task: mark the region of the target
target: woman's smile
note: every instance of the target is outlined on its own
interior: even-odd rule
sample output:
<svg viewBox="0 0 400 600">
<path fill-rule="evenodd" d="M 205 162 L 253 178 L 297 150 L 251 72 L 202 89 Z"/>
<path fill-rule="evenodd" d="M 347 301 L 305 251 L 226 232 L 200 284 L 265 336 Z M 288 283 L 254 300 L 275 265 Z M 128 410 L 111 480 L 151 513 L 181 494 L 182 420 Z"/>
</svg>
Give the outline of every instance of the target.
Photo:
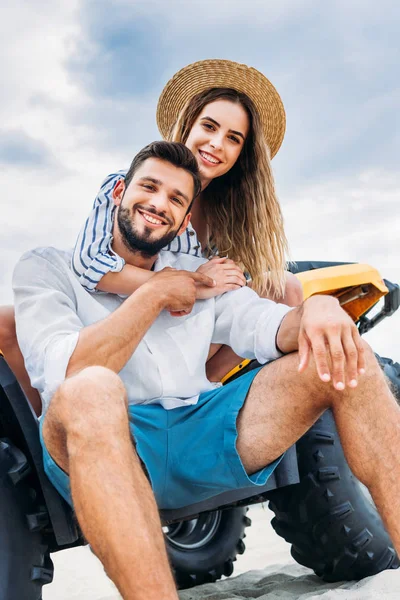
<svg viewBox="0 0 400 600">
<path fill-rule="evenodd" d="M 200 156 L 207 165 L 217 165 L 221 164 L 222 161 L 217 158 L 213 155 L 203 150 L 199 150 L 199 154 Z"/>
</svg>

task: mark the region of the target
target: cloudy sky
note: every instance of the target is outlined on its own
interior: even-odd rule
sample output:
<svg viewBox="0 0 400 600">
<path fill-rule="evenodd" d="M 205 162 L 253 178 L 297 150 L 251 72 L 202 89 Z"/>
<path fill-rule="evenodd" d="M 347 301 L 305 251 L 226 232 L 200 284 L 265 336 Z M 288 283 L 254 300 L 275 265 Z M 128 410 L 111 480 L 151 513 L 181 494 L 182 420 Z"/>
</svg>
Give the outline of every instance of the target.
<svg viewBox="0 0 400 600">
<path fill-rule="evenodd" d="M 281 149 L 273 162 L 277 186 L 283 208 L 292 256 L 296 260 L 355 261 L 372 264 L 387 279 L 400 282 L 400 80 L 400 4 L 395 0 L 366 1 L 274 0 L 61 0 L 16 0 L 1 10 L 0 180 L 3 196 L 0 213 L 0 297 L 2 303 L 12 303 L 11 282 L 12 268 L 24 250 L 40 245 L 71 246 L 89 210 L 100 183 L 109 172 L 127 166 L 138 149 L 159 136 L 155 123 L 156 102 L 165 83 L 181 66 L 205 58 L 227 58 L 252 65 L 265 73 L 281 93 L 287 112 L 287 133 Z M 367 337 L 377 352 L 400 360 L 400 310 Z"/>
</svg>

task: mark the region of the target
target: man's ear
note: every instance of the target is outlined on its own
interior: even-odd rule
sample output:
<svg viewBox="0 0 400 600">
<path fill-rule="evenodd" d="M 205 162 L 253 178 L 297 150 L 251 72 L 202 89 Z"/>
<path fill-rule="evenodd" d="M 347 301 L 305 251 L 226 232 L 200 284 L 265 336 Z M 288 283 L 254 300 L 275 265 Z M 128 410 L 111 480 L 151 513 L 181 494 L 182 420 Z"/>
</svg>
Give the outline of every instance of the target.
<svg viewBox="0 0 400 600">
<path fill-rule="evenodd" d="M 183 221 L 181 226 L 176 235 L 179 236 L 185 231 L 190 221 L 191 215 L 190 211 L 185 217 L 184 221 Z"/>
<path fill-rule="evenodd" d="M 121 203 L 125 189 L 125 183 L 123 179 L 120 179 L 115 185 L 112 193 L 114 204 L 118 207 Z"/>
</svg>

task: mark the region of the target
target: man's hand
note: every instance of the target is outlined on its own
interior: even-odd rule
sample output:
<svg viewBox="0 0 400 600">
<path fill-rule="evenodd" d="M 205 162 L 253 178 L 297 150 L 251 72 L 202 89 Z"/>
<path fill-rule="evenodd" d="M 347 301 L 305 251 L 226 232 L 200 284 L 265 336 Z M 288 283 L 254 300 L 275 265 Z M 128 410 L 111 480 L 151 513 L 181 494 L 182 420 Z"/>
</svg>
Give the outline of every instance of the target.
<svg viewBox="0 0 400 600">
<path fill-rule="evenodd" d="M 170 312 L 171 316 L 180 316 L 190 313 L 197 298 L 197 286 L 204 288 L 215 289 L 215 280 L 203 273 L 178 270 L 168 267 L 156 273 L 152 279 L 145 285 L 156 291 L 157 299 L 162 303 L 162 308 Z"/>
<path fill-rule="evenodd" d="M 216 284 L 213 288 L 208 285 L 197 284 L 197 299 L 208 299 L 229 291 L 235 290 L 246 285 L 246 280 L 242 271 L 231 259 L 226 258 L 214 257 L 197 269 L 196 273 L 202 273 L 214 279 Z"/>
<path fill-rule="evenodd" d="M 299 365 L 299 373 L 303 372 L 308 366 L 311 352 L 314 358 L 320 379 L 325 382 L 333 381 L 334 389 L 343 390 L 346 384 L 353 388 L 357 386 L 358 375 L 365 373 L 365 366 L 364 351 L 358 330 L 354 323 L 344 310 L 340 306 L 338 300 L 330 296 L 318 295 L 307 299 L 303 304 L 298 337 Z"/>
</svg>

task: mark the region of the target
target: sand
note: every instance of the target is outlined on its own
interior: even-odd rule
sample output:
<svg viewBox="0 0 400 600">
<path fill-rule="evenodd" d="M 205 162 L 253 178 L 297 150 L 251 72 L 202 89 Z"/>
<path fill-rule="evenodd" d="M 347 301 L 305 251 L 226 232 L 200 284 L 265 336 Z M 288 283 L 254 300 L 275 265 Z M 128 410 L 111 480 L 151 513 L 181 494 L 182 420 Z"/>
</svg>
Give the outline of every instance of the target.
<svg viewBox="0 0 400 600">
<path fill-rule="evenodd" d="M 180 600 L 247 600 L 251 599 L 308 600 L 367 600 L 379 598 L 381 600 L 398 600 L 400 596 L 400 569 L 396 571 L 387 571 L 359 582 L 341 582 L 334 584 L 324 583 L 309 570 L 299 565 L 291 558 L 288 544 L 276 535 L 270 524 L 272 513 L 265 507 L 259 505 L 250 509 L 249 515 L 254 523 L 247 531 L 246 552 L 236 561 L 234 575 L 228 579 L 212 584 L 207 584 L 193 589 L 180 592 Z M 104 573 L 102 566 L 87 547 L 68 550 L 53 555 L 55 567 L 55 575 L 53 583 L 44 587 L 43 600 L 119 600 L 120 596 L 113 585 Z"/>
</svg>

